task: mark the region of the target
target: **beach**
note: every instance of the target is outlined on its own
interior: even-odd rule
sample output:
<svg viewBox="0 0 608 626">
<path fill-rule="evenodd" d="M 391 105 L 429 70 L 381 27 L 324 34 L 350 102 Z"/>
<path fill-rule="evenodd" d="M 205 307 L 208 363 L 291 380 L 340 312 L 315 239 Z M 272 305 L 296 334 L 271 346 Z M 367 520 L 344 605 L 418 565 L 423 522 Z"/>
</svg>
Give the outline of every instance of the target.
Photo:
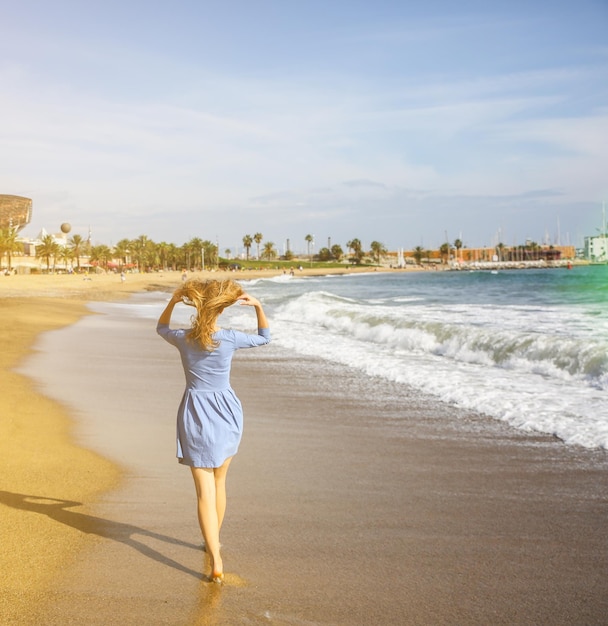
<svg viewBox="0 0 608 626">
<path fill-rule="evenodd" d="M 127 317 L 119 304 L 135 294 L 178 286 L 179 274 L 160 275 L 129 275 L 123 285 L 117 276 L 10 276 L 0 283 L 0 305 L 3 315 L 2 395 L 1 454 L 2 571 L 11 573 L 2 582 L 1 622 L 16 624 L 602 624 L 608 609 L 608 561 L 605 531 L 608 520 L 608 465 L 604 451 L 568 446 L 548 435 L 534 435 L 412 394 L 387 380 L 364 380 L 350 368 L 292 354 L 276 345 L 237 355 L 232 382 L 245 408 L 245 434 L 228 479 L 228 510 L 222 537 L 227 583 L 221 588 L 206 581 L 190 475 L 174 458 L 174 416 L 184 383 L 177 355 L 154 335 L 154 320 Z"/>
</svg>

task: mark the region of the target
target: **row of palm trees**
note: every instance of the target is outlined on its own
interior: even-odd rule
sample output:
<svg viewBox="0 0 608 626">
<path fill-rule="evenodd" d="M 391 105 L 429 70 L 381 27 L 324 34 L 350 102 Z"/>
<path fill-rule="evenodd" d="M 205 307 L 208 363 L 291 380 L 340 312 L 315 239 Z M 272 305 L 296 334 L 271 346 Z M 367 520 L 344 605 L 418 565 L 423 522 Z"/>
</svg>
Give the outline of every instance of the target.
<svg viewBox="0 0 608 626">
<path fill-rule="evenodd" d="M 274 242 L 265 242 L 263 250 L 260 255 L 260 245 L 263 239 L 263 235 L 258 232 L 252 236 L 248 234 L 244 236 L 242 240 L 246 253 L 247 260 L 249 260 L 250 253 L 250 249 L 255 241 L 257 248 L 257 258 L 271 260 L 277 257 L 277 253 Z M 330 247 L 322 247 L 318 252 L 315 258 L 320 261 L 342 261 L 344 257 L 344 252 L 342 248 L 338 243 Z M 347 247 L 351 254 L 351 261 L 357 264 L 361 264 L 366 254 L 360 240 L 355 238 L 346 243 Z M 386 247 L 381 242 L 373 241 L 370 246 L 369 256 L 379 264 L 383 255 L 387 253 Z M 307 256 L 312 262 L 313 256 L 311 253 L 311 248 L 314 243 L 314 235 L 308 234 L 304 237 L 307 247 Z M 293 253 L 288 249 L 283 256 L 284 260 L 289 260 L 293 259 Z"/>
<path fill-rule="evenodd" d="M 248 234 L 243 237 L 242 240 L 246 253 L 246 259 L 249 260 L 250 254 L 250 249 L 255 241 L 257 248 L 257 258 L 259 259 L 274 260 L 277 256 L 277 252 L 275 248 L 275 244 L 272 242 L 265 242 L 261 256 L 260 253 L 260 245 L 263 239 L 263 235 L 258 232 L 252 236 Z M 230 253 L 230 250 L 226 250 L 227 253 Z"/>
<path fill-rule="evenodd" d="M 145 235 L 132 239 L 122 239 L 111 248 L 105 245 L 93 245 L 80 235 L 75 234 L 68 239 L 66 246 L 59 244 L 52 235 L 46 235 L 36 249 L 36 256 L 46 261 L 47 270 L 60 264 L 81 269 L 82 261 L 86 261 L 85 265 L 94 265 L 106 269 L 110 267 L 127 268 L 135 267 L 142 271 L 159 268 L 164 269 L 217 267 L 219 263 L 218 246 L 210 241 L 194 238 L 180 246 L 164 242 L 156 243 Z M 355 264 L 361 264 L 367 256 L 375 263 L 380 264 L 383 256 L 387 254 L 387 249 L 381 242 L 372 241 L 369 251 L 365 251 L 360 239 L 354 238 L 346 243 L 350 261 Z M 241 239 L 249 261 L 251 246 L 256 245 L 257 259 L 272 260 L 279 256 L 273 242 L 267 241 L 260 250 L 263 239 L 262 233 L 258 232 L 252 236 L 248 234 Z M 17 240 L 17 229 L 0 229 L 0 258 L 7 256 L 10 269 L 13 255 L 23 253 L 23 245 Z M 345 256 L 342 246 L 335 244 L 330 247 L 321 247 L 313 258 L 320 261 L 342 261 Z M 439 247 L 439 256 L 442 263 L 447 263 L 454 250 L 458 259 L 463 246 L 462 240 L 456 239 L 453 244 L 446 242 Z M 425 257 L 429 260 L 437 253 L 418 246 L 412 251 L 415 260 L 419 265 Z M 314 243 L 314 236 L 308 233 L 304 238 L 309 259 L 313 260 L 311 249 Z M 508 252 L 505 244 L 499 243 L 495 249 L 499 259 L 505 258 Z M 519 246 L 516 250 L 533 251 L 541 247 L 534 243 L 530 243 L 525 246 Z M 294 259 L 293 253 L 288 249 L 281 258 L 288 260 Z M 231 250 L 225 249 L 225 256 L 230 260 Z"/>
<path fill-rule="evenodd" d="M 46 235 L 36 249 L 36 256 L 46 261 L 47 270 L 57 266 L 57 261 L 65 263 L 66 271 L 69 263 L 80 271 L 83 258 L 87 261 L 86 266 L 97 266 L 107 270 L 111 267 L 116 267 L 120 270 L 128 268 L 136 268 L 140 271 L 147 271 L 151 269 L 176 269 L 182 267 L 195 267 L 203 269 L 207 266 L 214 267 L 218 265 L 217 246 L 210 241 L 194 238 L 181 246 L 164 242 L 156 243 L 145 235 L 132 240 L 123 238 L 111 248 L 106 245 L 93 245 L 76 233 L 67 241 L 67 245 L 59 245 L 51 235 Z"/>
<path fill-rule="evenodd" d="M 464 245 L 461 239 L 456 239 L 453 244 L 446 242 L 442 243 L 439 248 L 439 256 L 441 263 L 446 264 L 448 263 L 453 252 L 455 252 L 456 259 L 460 258 L 460 251 L 464 246 Z M 435 255 L 434 250 L 425 249 L 421 246 L 416 246 L 413 251 L 413 257 L 417 264 L 421 264 L 423 258 L 426 258 L 429 262 Z M 498 245 L 502 247 L 505 245 L 501 243 Z"/>
<path fill-rule="evenodd" d="M 113 246 L 102 245 L 92 245 L 90 241 L 75 233 L 67 241 L 65 245 L 58 243 L 52 235 L 45 235 L 36 247 L 36 256 L 44 261 L 48 272 L 53 267 L 76 268 L 79 272 L 83 267 L 98 266 L 106 270 L 110 267 L 121 269 L 134 267 L 141 271 L 145 271 L 151 268 L 174 269 L 182 267 L 194 268 L 216 267 L 219 263 L 218 246 L 210 241 L 194 238 L 181 246 L 164 242 L 156 243 L 145 235 L 132 239 L 122 239 Z M 356 238 L 347 242 L 351 263 L 360 264 L 367 255 L 379 264 L 382 257 L 387 251 L 382 243 L 373 241 L 369 252 L 364 251 L 361 241 Z M 270 241 L 264 242 L 262 249 L 263 234 L 258 232 L 253 235 L 245 235 L 242 240 L 248 261 L 250 257 L 250 250 L 255 242 L 257 250 L 257 258 L 271 261 L 279 256 L 274 243 Z M 12 267 L 12 256 L 23 253 L 23 244 L 17 240 L 18 234 L 16 229 L 0 229 L 0 258 L 8 256 L 8 267 Z M 345 257 L 343 247 L 336 244 L 330 247 L 322 247 L 314 257 L 316 260 L 341 262 Z M 311 247 L 314 243 L 314 237 L 308 233 L 303 240 L 306 241 L 308 258 L 312 261 Z M 288 249 L 282 258 L 290 261 L 295 255 Z M 230 260 L 231 250 L 225 249 L 225 256 Z"/>
</svg>

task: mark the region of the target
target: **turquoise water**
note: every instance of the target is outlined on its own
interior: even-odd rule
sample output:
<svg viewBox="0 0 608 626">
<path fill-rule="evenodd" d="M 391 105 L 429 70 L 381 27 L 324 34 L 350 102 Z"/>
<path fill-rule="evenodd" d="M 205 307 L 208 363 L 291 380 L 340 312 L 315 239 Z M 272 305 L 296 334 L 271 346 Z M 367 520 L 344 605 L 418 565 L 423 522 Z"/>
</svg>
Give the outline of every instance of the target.
<svg viewBox="0 0 608 626">
<path fill-rule="evenodd" d="M 275 342 L 296 353 L 314 355 L 358 369 L 366 376 L 383 377 L 451 403 L 508 422 L 517 428 L 554 434 L 566 442 L 591 447 L 608 447 L 608 410 L 606 400 L 608 379 L 608 266 L 587 266 L 567 269 L 443 272 L 376 273 L 307 278 L 298 276 L 252 281 L 247 288 L 268 305 Z"/>
</svg>

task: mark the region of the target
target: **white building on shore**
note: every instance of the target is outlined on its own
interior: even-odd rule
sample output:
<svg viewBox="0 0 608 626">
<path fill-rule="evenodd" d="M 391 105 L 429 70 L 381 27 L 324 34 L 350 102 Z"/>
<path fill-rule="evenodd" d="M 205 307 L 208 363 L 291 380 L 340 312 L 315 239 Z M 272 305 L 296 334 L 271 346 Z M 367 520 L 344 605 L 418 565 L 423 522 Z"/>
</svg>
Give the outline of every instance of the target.
<svg viewBox="0 0 608 626">
<path fill-rule="evenodd" d="M 600 235 L 594 236 L 585 237 L 584 242 L 584 255 L 587 260 L 594 262 L 608 262 L 608 236 L 604 235 Z"/>
</svg>

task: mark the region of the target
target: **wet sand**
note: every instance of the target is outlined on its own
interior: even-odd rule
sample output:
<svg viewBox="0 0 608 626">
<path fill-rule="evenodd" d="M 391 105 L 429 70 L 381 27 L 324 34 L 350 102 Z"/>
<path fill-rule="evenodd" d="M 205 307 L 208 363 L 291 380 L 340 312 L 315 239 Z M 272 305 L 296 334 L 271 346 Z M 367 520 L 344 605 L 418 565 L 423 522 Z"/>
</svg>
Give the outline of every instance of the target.
<svg viewBox="0 0 608 626">
<path fill-rule="evenodd" d="M 174 414 L 184 384 L 176 353 L 153 334 L 154 321 L 130 318 L 116 305 L 99 315 L 87 315 L 69 329 L 44 335 L 39 343 L 40 354 L 25 364 L 49 404 L 56 396 L 76 422 L 70 436 L 98 462 L 101 455 L 122 468 L 122 481 L 100 498 L 99 489 L 79 497 L 60 480 L 51 487 L 36 476 L 3 487 L 2 514 L 15 517 L 14 532 L 27 544 L 38 535 L 32 524 L 42 523 L 66 539 L 71 551 L 60 572 L 39 583 L 37 600 L 7 623 L 48 624 L 603 624 L 608 610 L 608 554 L 605 533 L 608 522 L 608 466 L 605 453 L 567 447 L 552 438 L 518 433 L 503 425 L 412 396 L 389 382 L 366 380 L 348 369 L 286 354 L 276 344 L 237 355 L 232 381 L 246 408 L 244 441 L 229 473 L 229 506 L 222 538 L 228 583 L 221 589 L 205 580 L 190 474 L 174 458 Z M 18 578 L 28 578 L 32 562 L 17 562 Z M 71 456 L 65 456 L 62 476 L 71 475 Z M 46 552 L 40 564 L 54 566 L 56 557 Z M 98 471 L 88 471 L 91 487 L 97 483 Z M 18 454 L 11 477 L 22 470 Z M 24 499 L 14 493 L 28 493 L 37 497 Z M 80 303 L 67 302 L 81 314 Z"/>
<path fill-rule="evenodd" d="M 74 428 L 77 423 L 78 411 L 69 411 L 62 393 L 55 401 L 40 392 L 38 383 L 14 370 L 31 351 L 41 332 L 68 326 L 91 312 L 84 305 L 88 301 L 118 301 L 138 292 L 157 289 L 170 290 L 181 283 L 181 272 L 166 272 L 151 274 L 128 274 L 124 284 L 116 274 L 74 275 L 13 275 L 0 277 L 0 313 L 2 317 L 0 361 L 0 546 L 0 623 L 30 623 L 28 616 L 41 603 L 41 594 L 81 553 L 84 547 L 98 540 L 100 535 L 90 528 L 99 524 L 97 519 L 86 515 L 101 494 L 121 483 L 122 458 L 114 456 L 115 464 L 88 449 L 85 442 L 79 446 L 74 444 Z M 201 277 L 229 277 L 237 279 L 276 275 L 282 272 L 264 271 L 256 272 L 209 272 L 195 274 Z M 95 354 L 82 349 L 75 355 L 76 363 L 95 361 Z M 72 378 L 58 370 L 60 385 L 78 385 L 79 372 Z M 357 269 L 320 271 L 307 268 L 303 275 L 345 271 L 361 271 Z M 86 517 L 71 515 L 76 511 Z"/>
</svg>

